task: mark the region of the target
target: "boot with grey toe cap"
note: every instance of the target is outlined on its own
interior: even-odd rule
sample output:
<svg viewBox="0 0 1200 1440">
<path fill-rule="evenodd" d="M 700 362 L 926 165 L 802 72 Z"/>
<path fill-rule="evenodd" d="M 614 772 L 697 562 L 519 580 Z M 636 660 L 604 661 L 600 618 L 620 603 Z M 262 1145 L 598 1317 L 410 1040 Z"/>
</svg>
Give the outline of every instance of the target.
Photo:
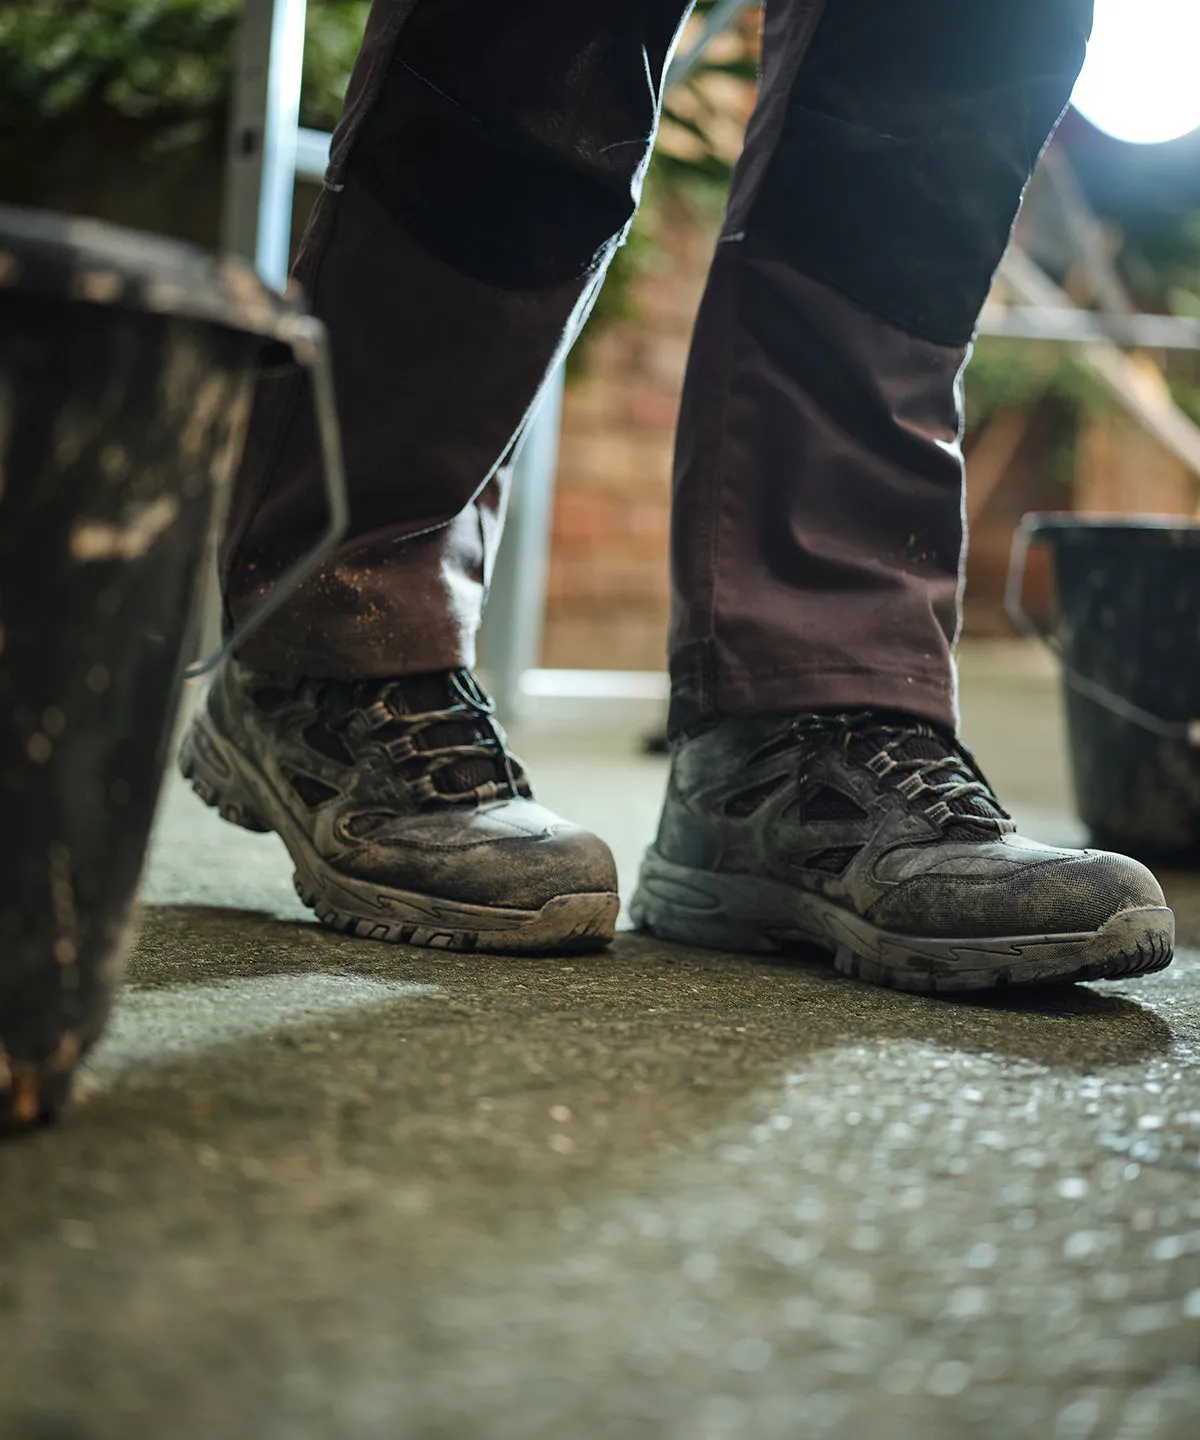
<svg viewBox="0 0 1200 1440">
<path fill-rule="evenodd" d="M 674 745 L 669 788 L 657 839 L 646 855 L 631 912 L 636 924 L 662 938 L 706 947 L 759 953 L 814 946 L 830 953 L 838 970 L 873 983 L 916 992 L 953 993 L 998 987 L 1126 978 L 1166 968 L 1173 956 L 1174 918 L 1152 873 L 1132 859 L 1099 851 L 1060 850 L 1021 838 L 968 751 L 941 729 L 904 716 L 860 711 L 729 718 Z"/>
<path fill-rule="evenodd" d="M 604 842 L 536 803 L 520 763 L 510 754 L 488 698 L 468 670 L 359 682 L 307 679 L 290 684 L 232 661 L 220 670 L 183 744 L 179 764 L 198 794 L 227 820 L 249 829 L 278 832 L 292 857 L 299 896 L 330 927 L 365 938 L 461 951 L 560 952 L 600 948 L 612 939 L 619 905 L 614 861 Z"/>
</svg>

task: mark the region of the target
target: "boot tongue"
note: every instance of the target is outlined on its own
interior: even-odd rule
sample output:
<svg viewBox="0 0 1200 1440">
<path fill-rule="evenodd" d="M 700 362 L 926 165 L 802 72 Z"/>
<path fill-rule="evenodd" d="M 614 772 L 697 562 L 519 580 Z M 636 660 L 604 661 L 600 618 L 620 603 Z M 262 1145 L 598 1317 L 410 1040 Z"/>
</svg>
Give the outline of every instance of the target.
<svg viewBox="0 0 1200 1440">
<path fill-rule="evenodd" d="M 416 715 L 444 710 L 461 704 L 461 699 L 452 688 L 451 672 L 437 672 L 417 675 L 387 682 L 388 699 L 395 710 L 406 715 Z"/>
<path fill-rule="evenodd" d="M 886 746 L 888 755 L 898 761 L 932 762 L 952 758 L 957 763 L 954 771 L 947 767 L 936 771 L 928 778 L 934 786 L 955 781 L 975 781 L 979 779 L 953 743 L 935 727 L 917 722 L 908 717 L 872 715 L 875 727 L 868 725 L 854 730 L 849 747 L 850 758 L 864 765 Z M 950 799 L 946 802 L 954 815 L 963 818 L 946 823 L 945 832 L 949 837 L 961 840 L 996 840 L 996 826 L 981 822 L 1009 819 L 1007 814 L 989 793 L 985 795 L 976 793 Z M 894 778 L 884 775 L 882 783 L 886 784 Z"/>
</svg>

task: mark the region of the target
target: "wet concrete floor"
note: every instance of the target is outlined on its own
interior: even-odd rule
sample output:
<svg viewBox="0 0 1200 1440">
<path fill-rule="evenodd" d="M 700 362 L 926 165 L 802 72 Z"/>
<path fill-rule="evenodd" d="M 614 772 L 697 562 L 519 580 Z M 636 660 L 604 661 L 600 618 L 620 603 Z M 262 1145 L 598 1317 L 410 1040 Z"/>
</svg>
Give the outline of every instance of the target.
<svg viewBox="0 0 1200 1440">
<path fill-rule="evenodd" d="M 172 786 L 145 885 L 146 913 L 123 1002 L 75 1112 L 60 1128 L 0 1151 L 0 1436 L 45 1440 L 235 1437 L 400 1440 L 921 1440 L 963 1436 L 1067 1440 L 1193 1440 L 1200 1432 L 1200 947 L 1200 882 L 1165 876 L 1186 943 L 1173 969 L 1142 981 L 956 1003 L 898 995 L 839 978 L 817 959 L 778 964 L 670 947 L 625 934 L 607 955 L 565 959 L 469 959 L 344 940 L 307 922 L 278 842 L 233 831 Z M 1032 834 L 1071 839 L 1053 683 L 1023 652 L 978 650 L 964 663 L 966 732 Z M 630 730 L 531 730 L 522 742 L 545 799 L 614 838 L 626 880 L 654 819 L 664 764 L 635 755 Z"/>
</svg>

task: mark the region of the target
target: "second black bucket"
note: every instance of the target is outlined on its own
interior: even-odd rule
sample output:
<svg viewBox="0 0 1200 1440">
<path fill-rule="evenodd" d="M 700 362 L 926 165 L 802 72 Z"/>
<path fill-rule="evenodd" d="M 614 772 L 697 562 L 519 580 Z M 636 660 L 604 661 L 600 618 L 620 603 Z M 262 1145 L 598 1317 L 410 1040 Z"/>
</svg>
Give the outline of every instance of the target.
<svg viewBox="0 0 1200 1440">
<path fill-rule="evenodd" d="M 1009 592 L 1009 614 L 1027 634 L 1033 630 L 1019 603 L 1028 545 L 1041 540 L 1051 548 L 1058 601 L 1057 644 L 1063 667 L 1069 745 L 1077 808 L 1096 845 L 1149 857 L 1200 857 L 1200 525 L 1174 516 L 1107 518 L 1066 514 L 1026 516 L 1015 546 Z"/>
</svg>

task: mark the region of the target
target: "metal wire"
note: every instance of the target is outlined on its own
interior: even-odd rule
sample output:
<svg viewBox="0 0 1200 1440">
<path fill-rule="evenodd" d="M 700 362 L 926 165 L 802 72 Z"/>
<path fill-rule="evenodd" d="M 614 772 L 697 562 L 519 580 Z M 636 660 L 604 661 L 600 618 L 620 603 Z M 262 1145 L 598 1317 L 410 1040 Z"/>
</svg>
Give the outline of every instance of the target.
<svg viewBox="0 0 1200 1440">
<path fill-rule="evenodd" d="M 666 89 L 685 81 L 697 67 L 712 40 L 722 31 L 729 26 L 748 5 L 751 0 L 720 0 L 709 13 L 703 32 L 688 50 L 674 60 L 668 70 L 666 78 Z"/>
</svg>

